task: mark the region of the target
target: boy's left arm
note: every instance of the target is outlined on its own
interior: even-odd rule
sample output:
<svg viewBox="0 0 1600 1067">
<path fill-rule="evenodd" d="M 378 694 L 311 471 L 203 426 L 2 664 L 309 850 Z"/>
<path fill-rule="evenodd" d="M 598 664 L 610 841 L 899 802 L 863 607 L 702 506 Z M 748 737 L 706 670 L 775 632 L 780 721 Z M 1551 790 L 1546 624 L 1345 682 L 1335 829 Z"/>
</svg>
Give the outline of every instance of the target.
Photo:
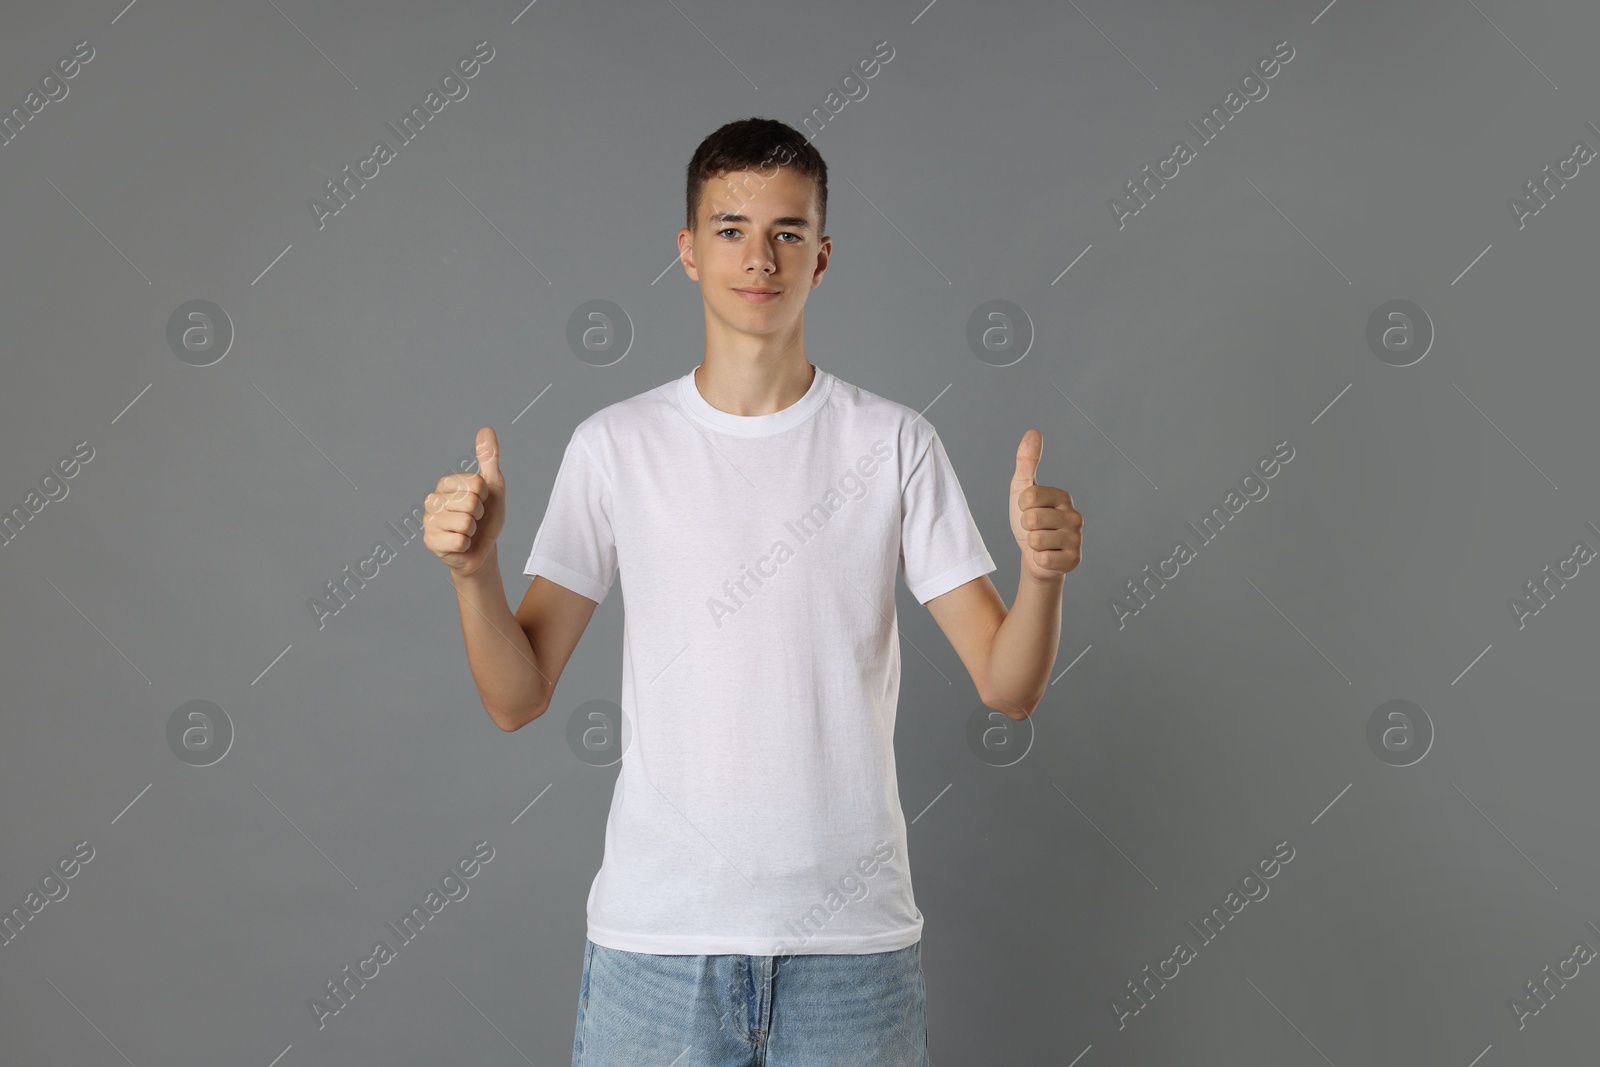
<svg viewBox="0 0 1600 1067">
<path fill-rule="evenodd" d="M 987 574 L 928 601 L 927 607 L 966 666 L 985 705 L 1018 720 L 1028 717 L 1044 696 L 1059 645 L 1062 593 L 1065 574 L 1075 568 L 1080 561 L 1083 519 L 1065 490 L 1036 484 L 1035 476 L 1042 450 L 1042 433 L 1030 428 L 1019 446 L 1009 494 L 1010 525 L 1022 555 L 1017 596 L 1008 612 Z"/>
</svg>

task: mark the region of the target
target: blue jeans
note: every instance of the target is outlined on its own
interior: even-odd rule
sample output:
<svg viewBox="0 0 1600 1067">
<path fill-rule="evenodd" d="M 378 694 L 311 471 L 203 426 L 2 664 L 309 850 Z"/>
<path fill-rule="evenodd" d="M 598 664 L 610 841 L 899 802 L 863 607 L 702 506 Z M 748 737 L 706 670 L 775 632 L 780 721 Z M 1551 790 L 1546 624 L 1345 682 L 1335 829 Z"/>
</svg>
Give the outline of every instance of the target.
<svg viewBox="0 0 1600 1067">
<path fill-rule="evenodd" d="M 586 941 L 572 1064 L 581 1067 L 927 1067 L 924 985 L 919 942 L 900 950 L 868 954 L 806 954 L 781 956 L 644 954 L 617 950 Z"/>
</svg>

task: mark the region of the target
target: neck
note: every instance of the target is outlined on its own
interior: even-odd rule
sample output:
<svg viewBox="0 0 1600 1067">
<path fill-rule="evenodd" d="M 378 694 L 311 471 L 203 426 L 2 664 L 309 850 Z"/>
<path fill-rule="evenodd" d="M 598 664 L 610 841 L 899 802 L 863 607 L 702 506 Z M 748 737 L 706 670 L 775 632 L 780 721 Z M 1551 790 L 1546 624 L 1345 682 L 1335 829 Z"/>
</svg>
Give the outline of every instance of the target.
<svg viewBox="0 0 1600 1067">
<path fill-rule="evenodd" d="M 812 386 L 816 370 L 799 349 L 792 349 L 787 355 L 765 359 L 741 359 L 727 355 L 714 356 L 709 351 L 704 362 L 695 370 L 694 382 L 703 398 L 715 408 L 733 415 L 756 416 L 775 413 L 797 403 Z"/>
</svg>

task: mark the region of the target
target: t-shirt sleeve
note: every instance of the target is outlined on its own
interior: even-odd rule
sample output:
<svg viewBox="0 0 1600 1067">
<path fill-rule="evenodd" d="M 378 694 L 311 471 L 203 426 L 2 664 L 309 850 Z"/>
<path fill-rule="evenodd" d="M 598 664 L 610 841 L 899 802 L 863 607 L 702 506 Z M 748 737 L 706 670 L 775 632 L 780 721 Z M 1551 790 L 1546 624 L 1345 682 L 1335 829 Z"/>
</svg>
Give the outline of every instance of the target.
<svg viewBox="0 0 1600 1067">
<path fill-rule="evenodd" d="M 523 573 L 530 578 L 539 575 L 599 603 L 605 599 L 617 571 L 617 555 L 613 530 L 611 481 L 575 431 L 568 444 L 553 485 L 547 507 Z"/>
<path fill-rule="evenodd" d="M 936 432 L 910 471 L 902 493 L 901 563 L 906 585 L 919 603 L 924 603 L 996 568 L 973 518 L 955 472 Z"/>
</svg>

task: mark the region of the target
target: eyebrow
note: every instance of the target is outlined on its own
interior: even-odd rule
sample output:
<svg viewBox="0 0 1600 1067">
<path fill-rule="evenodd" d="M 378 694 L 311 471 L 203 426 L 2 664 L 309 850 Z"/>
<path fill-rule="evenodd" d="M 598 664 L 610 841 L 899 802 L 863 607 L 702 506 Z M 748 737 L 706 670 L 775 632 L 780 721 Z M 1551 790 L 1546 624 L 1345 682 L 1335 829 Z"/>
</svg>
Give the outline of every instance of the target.
<svg viewBox="0 0 1600 1067">
<path fill-rule="evenodd" d="M 745 215 L 726 212 L 716 212 L 709 215 L 708 222 L 735 222 L 748 223 L 752 221 Z M 773 225 L 797 228 L 809 228 L 809 221 L 803 217 L 789 216 L 773 219 Z"/>
</svg>

